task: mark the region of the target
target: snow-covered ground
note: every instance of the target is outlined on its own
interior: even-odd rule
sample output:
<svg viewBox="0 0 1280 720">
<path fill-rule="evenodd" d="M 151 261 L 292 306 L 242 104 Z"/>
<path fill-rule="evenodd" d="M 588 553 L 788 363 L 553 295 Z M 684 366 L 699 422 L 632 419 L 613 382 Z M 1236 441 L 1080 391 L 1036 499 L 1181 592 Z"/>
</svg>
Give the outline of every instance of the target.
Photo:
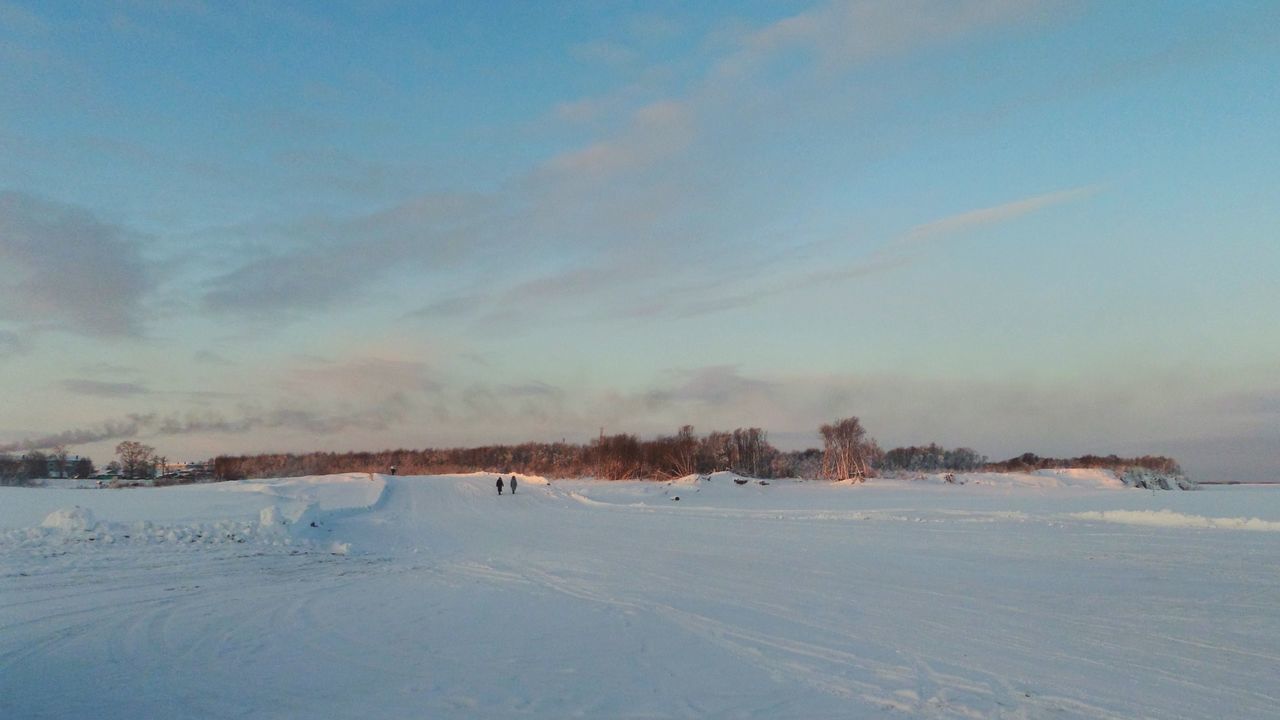
<svg viewBox="0 0 1280 720">
<path fill-rule="evenodd" d="M 1280 718 L 1280 488 L 1242 486 L 1181 493 L 1120 489 L 1109 474 L 1077 471 L 1010 476 L 970 474 L 959 487 L 935 478 L 854 485 L 788 481 L 736 483 L 728 474 L 663 483 L 521 480 L 517 495 L 496 496 L 491 475 L 388 477 L 361 474 L 154 489 L 98 490 L 0 488 L 0 718 L 821 718 Z"/>
</svg>

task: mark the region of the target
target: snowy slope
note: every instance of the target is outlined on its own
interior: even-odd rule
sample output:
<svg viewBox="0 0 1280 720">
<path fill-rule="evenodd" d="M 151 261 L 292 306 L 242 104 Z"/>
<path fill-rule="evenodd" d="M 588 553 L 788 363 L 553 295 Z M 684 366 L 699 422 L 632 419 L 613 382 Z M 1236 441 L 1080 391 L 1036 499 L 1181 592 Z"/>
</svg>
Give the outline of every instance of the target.
<svg viewBox="0 0 1280 720">
<path fill-rule="evenodd" d="M 726 474 L 665 484 L 522 479 L 517 495 L 496 496 L 492 474 L 418 478 L 351 475 L 157 490 L 0 490 L 0 718 L 281 717 L 363 718 L 590 717 L 1262 718 L 1275 716 L 1280 649 L 1280 491 L 1238 487 L 1189 494 L 1114 490 L 1100 478 L 1038 476 L 1038 481 L 956 485 L 899 481 L 846 485 L 790 481 L 737 484 Z M 196 538 L 220 526 L 254 529 L 241 542 Z M 123 541 L 117 536 L 140 523 L 159 539 Z"/>
</svg>

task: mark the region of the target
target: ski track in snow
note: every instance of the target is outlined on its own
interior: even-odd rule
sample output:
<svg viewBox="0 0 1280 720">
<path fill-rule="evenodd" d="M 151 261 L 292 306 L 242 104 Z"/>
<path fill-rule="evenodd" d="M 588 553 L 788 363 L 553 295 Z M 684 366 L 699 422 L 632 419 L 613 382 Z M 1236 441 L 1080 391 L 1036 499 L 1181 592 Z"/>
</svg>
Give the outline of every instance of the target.
<svg viewBox="0 0 1280 720">
<path fill-rule="evenodd" d="M 12 525 L 0 528 L 0 718 L 486 717 L 687 718 L 1274 718 L 1280 703 L 1280 533 L 1280 489 L 1161 494 L 1073 487 L 915 487 L 900 482 L 855 487 L 806 482 L 735 486 L 724 478 L 669 484 L 523 480 L 516 495 L 495 496 L 491 475 L 387 478 L 355 475 L 136 493 L 143 508 L 128 509 L 129 492 L 0 489 Z M 37 528 L 50 504 L 96 505 L 92 512 L 58 515 L 53 527 Z M 193 511 L 203 503 L 227 509 L 221 520 Z"/>
</svg>

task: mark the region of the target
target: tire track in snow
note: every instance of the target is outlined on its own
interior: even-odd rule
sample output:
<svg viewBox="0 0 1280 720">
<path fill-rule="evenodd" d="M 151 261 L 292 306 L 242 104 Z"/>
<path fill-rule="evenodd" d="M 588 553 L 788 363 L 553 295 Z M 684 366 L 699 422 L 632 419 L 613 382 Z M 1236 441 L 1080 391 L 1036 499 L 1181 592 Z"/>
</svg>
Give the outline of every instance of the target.
<svg viewBox="0 0 1280 720">
<path fill-rule="evenodd" d="M 531 567 L 518 571 L 505 571 L 472 563 L 463 569 L 478 577 L 505 582 L 532 583 L 580 600 L 601 604 L 631 612 L 648 612 L 664 618 L 690 635 L 698 637 L 758 667 L 775 678 L 794 681 L 833 696 L 866 702 L 875 706 L 916 713 L 932 711 L 954 717 L 990 717 L 990 711 L 1001 706 L 1032 707 L 1041 703 L 1029 703 L 1002 683 L 935 672 L 922 660 L 914 660 L 914 667 L 882 662 L 847 650 L 747 628 L 663 603 L 625 598 L 605 593 L 586 583 L 569 580 Z M 1105 718 L 1121 717 L 1095 707 L 1092 717 Z M 969 706 L 957 697 L 970 696 L 978 702 Z"/>
</svg>

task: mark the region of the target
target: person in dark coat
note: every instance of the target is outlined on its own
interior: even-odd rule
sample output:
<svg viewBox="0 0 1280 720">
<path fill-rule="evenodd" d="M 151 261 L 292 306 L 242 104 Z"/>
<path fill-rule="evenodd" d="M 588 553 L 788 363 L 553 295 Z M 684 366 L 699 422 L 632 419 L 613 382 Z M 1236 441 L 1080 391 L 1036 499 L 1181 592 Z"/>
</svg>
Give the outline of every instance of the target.
<svg viewBox="0 0 1280 720">
<path fill-rule="evenodd" d="M 515 494 L 517 486 L 517 480 L 515 475 L 513 475 L 510 480 L 510 486 L 511 494 Z"/>
<path fill-rule="evenodd" d="M 498 495 L 502 495 L 504 484 L 503 477 L 499 476 L 496 482 L 496 486 Z"/>
</svg>

